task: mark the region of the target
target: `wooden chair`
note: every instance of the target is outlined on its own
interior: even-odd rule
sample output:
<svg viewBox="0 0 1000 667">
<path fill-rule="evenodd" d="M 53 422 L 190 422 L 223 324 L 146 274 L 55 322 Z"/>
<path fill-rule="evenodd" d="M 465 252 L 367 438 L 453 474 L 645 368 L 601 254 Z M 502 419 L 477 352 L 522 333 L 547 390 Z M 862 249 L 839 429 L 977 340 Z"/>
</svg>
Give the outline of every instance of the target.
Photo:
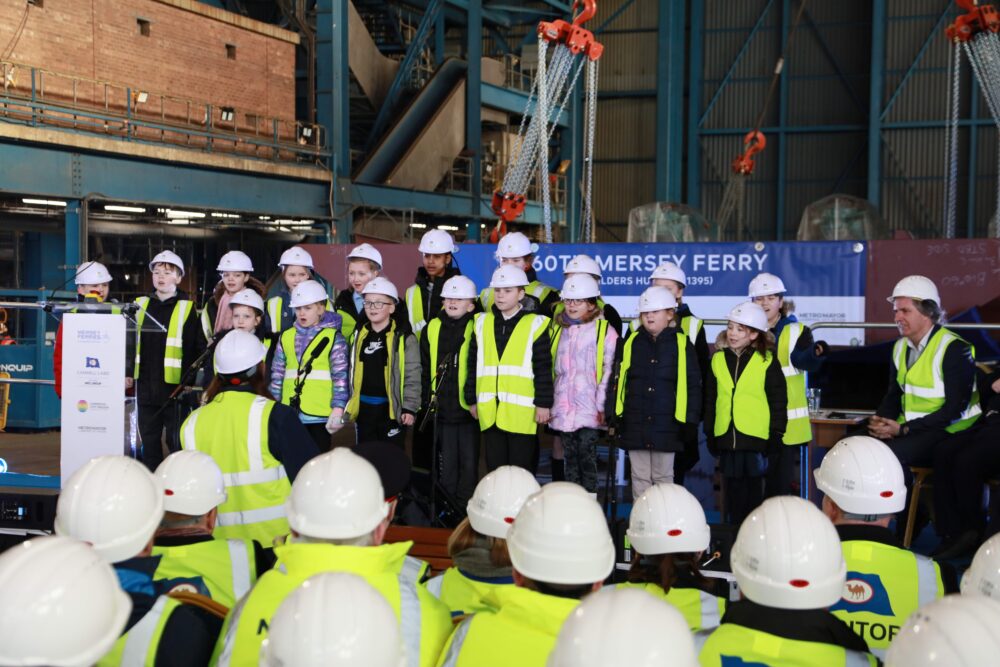
<svg viewBox="0 0 1000 667">
<path fill-rule="evenodd" d="M 921 493 L 925 489 L 933 488 L 928 479 L 933 474 L 933 469 L 926 467 L 911 467 L 910 469 L 913 475 L 913 482 L 911 492 L 911 496 L 904 534 L 903 543 L 904 548 L 910 548 L 912 541 Z"/>
<path fill-rule="evenodd" d="M 437 575 L 453 565 L 448 552 L 447 543 L 452 530 L 442 528 L 418 527 L 391 525 L 386 533 L 385 542 L 392 543 L 410 541 L 414 543 L 409 553 L 413 557 L 426 561 L 430 566 L 430 576 Z"/>
</svg>

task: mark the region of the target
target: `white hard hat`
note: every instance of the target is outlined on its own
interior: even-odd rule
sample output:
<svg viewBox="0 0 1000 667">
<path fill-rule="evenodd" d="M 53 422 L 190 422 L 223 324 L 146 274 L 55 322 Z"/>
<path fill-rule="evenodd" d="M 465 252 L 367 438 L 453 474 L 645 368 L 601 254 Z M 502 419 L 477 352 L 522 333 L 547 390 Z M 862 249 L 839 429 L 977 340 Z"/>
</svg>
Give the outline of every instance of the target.
<svg viewBox="0 0 1000 667">
<path fill-rule="evenodd" d="M 659 667 L 666 665 L 681 667 L 697 667 L 699 663 L 693 637 L 684 616 L 670 604 L 653 595 L 635 588 L 603 589 L 589 595 L 576 607 L 563 624 L 553 650 L 548 659 L 547 667 L 605 667 L 609 665 L 627 665 L 631 667 Z"/>
<path fill-rule="evenodd" d="M 278 265 L 281 269 L 289 266 L 303 266 L 313 270 L 314 266 L 313 259 L 310 253 L 298 246 L 295 246 L 284 251 L 280 257 Z"/>
<path fill-rule="evenodd" d="M 920 608 L 910 616 L 889 647 L 886 656 L 886 667 L 977 667 L 995 663 L 1000 652 L 1000 602 L 979 596 L 949 595 Z"/>
<path fill-rule="evenodd" d="M 362 295 L 373 294 L 379 294 L 391 297 L 394 301 L 398 301 L 399 297 L 397 288 L 390 280 L 384 277 L 379 276 L 372 279 L 366 284 L 362 290 Z"/>
<path fill-rule="evenodd" d="M 101 263 L 94 261 L 81 263 L 77 268 L 75 276 L 75 285 L 97 285 L 112 282 L 112 277 L 107 268 Z"/>
<path fill-rule="evenodd" d="M 431 229 L 422 236 L 418 249 L 419 252 L 425 254 L 437 254 L 454 253 L 458 250 L 451 235 L 447 231 L 439 229 Z"/>
<path fill-rule="evenodd" d="M 325 288 L 318 281 L 312 280 L 305 280 L 297 285 L 292 291 L 289 304 L 292 308 L 310 305 L 314 303 L 325 302 L 329 299 Z"/>
<path fill-rule="evenodd" d="M 406 664 L 399 623 L 391 606 L 381 594 L 360 576 L 344 572 L 325 572 L 309 578 L 283 600 L 268 625 L 268 635 L 261 647 L 259 667 L 401 667 Z"/>
<path fill-rule="evenodd" d="M 755 303 L 751 302 L 745 302 L 738 305 L 731 310 L 727 316 L 727 320 L 736 323 L 764 332 L 768 331 L 768 323 L 767 316 L 762 307 Z"/>
<path fill-rule="evenodd" d="M 193 516 L 200 516 L 206 514 L 226 501 L 227 497 L 223 474 L 219 466 L 211 456 L 196 450 L 182 450 L 169 454 L 157 468 L 154 474 L 158 477 L 164 489 L 164 509 L 169 512 Z"/>
<path fill-rule="evenodd" d="M 652 286 L 643 291 L 639 298 L 638 309 L 638 313 L 651 312 L 667 309 L 676 309 L 678 304 L 675 297 L 666 287 L 658 286 Z"/>
<path fill-rule="evenodd" d="M 927 300 L 932 301 L 940 307 L 941 301 L 937 287 L 931 279 L 918 275 L 912 275 L 904 278 L 899 281 L 894 288 L 891 296 L 887 298 L 888 303 L 893 303 L 894 299 L 898 297 L 907 297 L 916 300 Z"/>
<path fill-rule="evenodd" d="M 813 504 L 801 498 L 790 496 L 778 496 L 764 501 L 742 523 L 731 552 L 732 570 L 745 597 L 758 604 L 785 609 L 808 609 L 827 608 L 841 598 L 846 572 L 839 536 L 829 519 Z"/>
<path fill-rule="evenodd" d="M 528 497 L 539 491 L 541 487 L 533 475 L 525 469 L 517 466 L 501 466 L 486 475 L 477 485 L 473 495 L 467 505 L 467 512 L 472 528 L 480 534 L 505 539 L 509 529 Z"/>
<path fill-rule="evenodd" d="M 262 342 L 253 334 L 242 330 L 232 329 L 218 343 L 214 352 L 214 366 L 217 373 L 223 375 L 235 375 L 256 367 L 266 357 L 266 349 Z"/>
<path fill-rule="evenodd" d="M 475 299 L 479 296 L 475 285 L 472 280 L 465 276 L 461 275 L 456 275 L 448 279 L 443 285 L 441 295 L 442 298 L 460 299 Z"/>
<path fill-rule="evenodd" d="M 966 595 L 979 595 L 989 597 L 1000 602 L 1000 533 L 993 536 L 981 545 L 977 551 L 969 567 L 963 576 L 961 582 L 961 594 Z"/>
<path fill-rule="evenodd" d="M 185 272 L 183 260 L 176 254 L 169 250 L 164 250 L 157 254 L 150 262 L 148 266 L 149 270 L 152 272 L 155 265 L 162 263 L 169 264 L 177 267 L 180 271 L 181 276 L 183 276 Z"/>
<path fill-rule="evenodd" d="M 494 271 L 491 278 L 490 285 L 491 288 L 513 287 L 524 287 L 528 285 L 529 281 L 526 274 L 521 268 L 510 265 L 503 265 Z"/>
<path fill-rule="evenodd" d="M 750 281 L 748 292 L 748 296 L 752 298 L 778 294 L 784 294 L 786 290 L 784 283 L 778 276 L 768 273 L 760 273 Z"/>
<path fill-rule="evenodd" d="M 676 553 L 694 553 L 708 549 L 710 541 L 710 531 L 703 508 L 697 499 L 681 485 L 669 483 L 660 483 L 648 488 L 634 504 L 629 519 L 628 538 L 635 550 L 644 555 Z"/>
<path fill-rule="evenodd" d="M 347 257 L 348 260 L 355 259 L 365 259 L 376 263 L 379 267 L 383 266 L 382 256 L 378 250 L 368 243 L 363 243 L 351 250 Z"/>
<path fill-rule="evenodd" d="M 115 563 L 137 556 L 149 542 L 162 519 L 164 512 L 164 492 L 160 483 L 143 464 L 124 456 L 102 456 L 90 460 L 75 472 L 64 485 L 58 499 L 54 527 L 56 533 L 90 543 L 106 562 Z"/>
<path fill-rule="evenodd" d="M 265 309 L 262 297 L 254 289 L 244 289 L 232 296 L 229 302 L 230 307 L 238 305 L 248 306 L 257 310 L 263 313 Z"/>
<path fill-rule="evenodd" d="M 340 447 L 312 459 L 303 467 L 293 483 L 290 495 L 286 503 L 286 513 L 291 528 L 301 535 L 319 539 L 343 539 L 360 537 L 369 533 L 388 515 L 389 507 L 385 500 L 383 488 L 378 472 L 373 465 L 347 448 Z"/>
<path fill-rule="evenodd" d="M 568 262 L 564 268 L 564 275 L 573 274 L 588 274 L 600 279 L 602 275 L 601 269 L 597 262 L 592 258 L 586 255 L 581 254 L 574 257 Z"/>
<path fill-rule="evenodd" d="M 906 498 L 906 489 L 902 468 L 896 456 L 889 447 L 880 441 L 869 436 L 851 436 L 841 440 L 823 457 L 820 467 L 814 471 L 817 488 L 825 494 L 845 512 L 861 515 L 877 515 L 898 513 L 903 510 Z"/>
<path fill-rule="evenodd" d="M 568 483 L 552 483 L 528 498 L 507 535 L 508 549 L 514 569 L 530 579 L 547 583 L 579 585 L 602 581 L 612 572 L 616 552 L 601 506 L 581 487 Z"/>
<path fill-rule="evenodd" d="M 600 296 L 600 287 L 596 279 L 592 276 L 588 274 L 576 274 L 566 277 L 560 293 L 562 299 L 582 299 L 595 298 Z"/>
<path fill-rule="evenodd" d="M 686 275 L 684 271 L 675 264 L 671 262 L 663 262 L 650 274 L 650 280 L 659 279 L 667 279 L 672 280 L 678 283 L 682 286 L 686 286 Z"/>
<path fill-rule="evenodd" d="M 96 551 L 80 541 L 64 537 L 48 536 L 33 539 L 12 547 L 0 556 L 0 659 L 0 664 L 60 667 L 88 667 L 95 664 L 110 650 L 125 628 L 132 608 L 131 598 L 121 589 L 115 571 Z"/>
<path fill-rule="evenodd" d="M 219 261 L 216 270 L 220 272 L 234 271 L 245 272 L 253 272 L 253 267 L 251 259 L 243 252 L 234 250 L 224 254 Z"/>
<path fill-rule="evenodd" d="M 525 257 L 537 253 L 539 246 L 529 240 L 527 236 L 520 232 L 514 232 L 504 236 L 499 242 L 496 253 L 496 257 L 500 259 L 507 258 L 516 258 Z"/>
</svg>

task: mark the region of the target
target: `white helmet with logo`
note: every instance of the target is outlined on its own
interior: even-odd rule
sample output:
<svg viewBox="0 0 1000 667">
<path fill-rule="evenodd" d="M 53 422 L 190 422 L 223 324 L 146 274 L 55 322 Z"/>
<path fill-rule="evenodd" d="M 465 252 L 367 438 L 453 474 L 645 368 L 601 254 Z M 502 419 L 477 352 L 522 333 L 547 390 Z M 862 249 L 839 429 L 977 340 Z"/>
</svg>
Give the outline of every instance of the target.
<svg viewBox="0 0 1000 667">
<path fill-rule="evenodd" d="M 980 595 L 992 598 L 1000 603 L 1000 533 L 993 536 L 982 544 L 977 551 L 969 567 L 963 576 L 961 582 L 961 594 L 966 595 Z"/>
<path fill-rule="evenodd" d="M 380 269 L 383 265 L 383 261 L 380 252 L 371 245 L 367 243 L 362 243 L 351 250 L 347 257 L 348 260 L 355 259 L 363 259 L 371 261 L 378 265 Z"/>
<path fill-rule="evenodd" d="M 132 608 L 131 598 L 121 589 L 116 572 L 96 551 L 80 541 L 66 537 L 49 536 L 36 538 L 13 547 L 0 555 L 0 654 L 0 665 L 46 665 L 52 667 L 88 667 L 95 664 L 110 650 L 124 630 Z"/>
<path fill-rule="evenodd" d="M 515 287 L 524 287 L 528 285 L 529 281 L 526 274 L 521 268 L 511 265 L 503 265 L 494 271 L 490 283 L 490 287 L 494 288 Z"/>
<path fill-rule="evenodd" d="M 378 276 L 369 281 L 362 290 L 362 295 L 374 294 L 378 294 L 391 297 L 394 301 L 398 301 L 399 297 L 397 288 L 391 281 L 384 277 Z"/>
<path fill-rule="evenodd" d="M 168 455 L 155 471 L 164 489 L 164 509 L 169 512 L 193 516 L 203 516 L 226 501 L 227 497 L 222 470 L 211 456 L 196 450 L 181 450 Z"/>
<path fill-rule="evenodd" d="M 143 464 L 124 456 L 102 456 L 90 460 L 80 468 L 67 480 L 58 498 L 54 527 L 57 534 L 90 543 L 106 562 L 115 563 L 137 556 L 149 542 L 162 519 L 164 512 L 164 491 L 160 483 Z"/>
<path fill-rule="evenodd" d="M 889 647 L 885 663 L 887 667 L 977 667 L 988 664 L 995 664 L 1000 653 L 1000 602 L 979 596 L 950 595 L 917 609 L 908 619 Z"/>
<path fill-rule="evenodd" d="M 602 277 L 601 269 L 597 262 L 589 256 L 580 254 L 572 258 L 564 267 L 564 275 L 577 274 L 588 274 L 599 279 Z"/>
<path fill-rule="evenodd" d="M 431 229 L 422 236 L 420 243 L 418 247 L 418 251 L 423 254 L 438 254 L 455 253 L 458 249 L 452 237 L 447 231 L 439 229 Z"/>
<path fill-rule="evenodd" d="M 220 272 L 253 272 L 253 267 L 252 262 L 248 255 L 240 251 L 229 251 L 223 255 L 219 262 L 216 270 Z"/>
<path fill-rule="evenodd" d="M 597 281 L 593 276 L 586 274 L 575 274 L 567 277 L 560 292 L 561 299 L 582 299 L 595 298 L 600 296 L 600 287 Z"/>
<path fill-rule="evenodd" d="M 310 269 L 314 268 L 313 258 L 310 253 L 298 246 L 295 246 L 284 251 L 279 260 L 278 266 L 283 269 L 289 266 L 302 266 Z"/>
<path fill-rule="evenodd" d="M 841 440 L 825 455 L 819 468 L 814 471 L 817 487 L 845 512 L 860 515 L 873 515 L 892 514 L 902 511 L 905 505 L 906 489 L 902 467 L 890 448 L 880 441 L 869 436 L 851 436 Z"/>
<path fill-rule="evenodd" d="M 403 667 L 406 663 L 399 623 L 391 606 L 381 594 L 360 576 L 344 572 L 325 572 L 309 578 L 282 601 L 269 623 L 268 635 L 261 648 L 259 666 L 264 667 Z"/>
<path fill-rule="evenodd" d="M 541 487 L 533 475 L 525 469 L 517 466 L 500 466 L 485 476 L 477 485 L 473 495 L 467 505 L 467 512 L 471 526 L 477 532 L 483 535 L 499 538 L 505 538 L 518 513 L 528 498 L 539 491 Z"/>
<path fill-rule="evenodd" d="M 924 276 L 916 275 L 913 275 L 902 278 L 895 286 L 891 296 L 887 298 L 888 303 L 893 303 L 895 298 L 904 297 L 922 301 L 927 300 L 932 301 L 939 306 L 941 306 L 941 299 L 937 288 L 934 282 Z"/>
<path fill-rule="evenodd" d="M 680 667 L 697 667 L 699 663 L 695 643 L 684 616 L 670 604 L 641 590 L 630 588 L 602 590 L 589 595 L 577 606 L 564 623 L 547 663 L 547 667 L 605 667 L 609 665 L 627 665 L 631 667 L 659 667 L 665 665 Z"/>
<path fill-rule="evenodd" d="M 762 332 L 768 331 L 768 323 L 767 316 L 762 307 L 755 303 L 751 302 L 745 302 L 738 305 L 731 310 L 727 317 L 729 321 L 743 325 Z"/>
<path fill-rule="evenodd" d="M 843 558 L 840 539 L 831 522 L 813 503 L 797 497 L 781 496 L 770 498 L 752 512 L 742 524 L 731 552 L 732 570 L 745 597 L 758 604 L 785 609 L 810 609 L 827 608 L 841 598 L 846 577 L 846 566 Z"/>
<path fill-rule="evenodd" d="M 75 285 L 97 285 L 112 282 L 112 277 L 107 268 L 101 263 L 94 261 L 81 263 L 77 268 L 75 276 Z"/>
<path fill-rule="evenodd" d="M 163 263 L 172 265 L 178 268 L 182 277 L 185 273 L 185 270 L 183 260 L 176 254 L 169 250 L 164 250 L 157 254 L 149 263 L 148 267 L 151 272 L 153 271 L 155 265 Z"/>
<path fill-rule="evenodd" d="M 539 246 L 529 240 L 527 236 L 520 232 L 514 232 L 506 235 L 499 241 L 496 253 L 497 259 L 512 258 L 519 258 L 528 256 L 537 253 Z"/>
<path fill-rule="evenodd" d="M 229 302 L 229 306 L 244 305 L 255 309 L 263 313 L 264 311 L 264 302 L 261 296 L 253 289 L 244 289 L 232 296 Z"/>
<path fill-rule="evenodd" d="M 514 568 L 527 578 L 545 583 L 579 585 L 602 581 L 613 571 L 615 555 L 614 545 L 603 513 L 598 503 L 577 485 L 557 482 L 546 486 L 528 498 L 507 535 L 508 550 Z"/>
<path fill-rule="evenodd" d="M 443 285 L 441 295 L 442 298 L 459 299 L 475 299 L 479 296 L 475 285 L 472 280 L 465 276 L 461 275 L 456 275 L 448 279 Z"/>
<path fill-rule="evenodd" d="M 638 313 L 651 312 L 667 309 L 676 309 L 678 304 L 674 295 L 666 287 L 658 286 L 652 286 L 643 291 L 639 298 Z"/>
<path fill-rule="evenodd" d="M 650 280 L 661 279 L 665 279 L 672 280 L 678 283 L 684 288 L 686 285 L 686 276 L 685 272 L 672 262 L 662 262 L 650 275 Z"/>
<path fill-rule="evenodd" d="M 766 272 L 759 274 L 750 281 L 748 292 L 748 296 L 752 298 L 778 294 L 783 294 L 787 291 L 783 282 L 778 276 Z"/>
<path fill-rule="evenodd" d="M 214 365 L 217 373 L 223 375 L 234 375 L 242 373 L 256 367 L 266 356 L 266 349 L 261 341 L 255 335 L 245 331 L 233 329 L 229 331 L 218 343 L 214 352 Z"/>
<path fill-rule="evenodd" d="M 628 538 L 635 550 L 644 555 L 676 553 L 695 553 L 708 549 L 710 541 L 710 529 L 700 502 L 682 486 L 669 483 L 660 483 L 648 488 L 635 503 L 629 518 Z"/>
<path fill-rule="evenodd" d="M 361 537 L 373 531 L 388 515 L 389 507 L 385 500 L 383 488 L 378 472 L 373 465 L 347 448 L 340 447 L 312 459 L 303 467 L 293 483 L 290 495 L 286 503 L 286 514 L 291 528 L 301 535 L 318 539 L 344 539 Z"/>
<path fill-rule="evenodd" d="M 297 285 L 293 290 L 290 296 L 290 301 L 289 305 L 293 308 L 311 305 L 315 303 L 325 302 L 329 299 L 326 290 L 318 281 L 312 280 L 305 280 Z"/>
</svg>

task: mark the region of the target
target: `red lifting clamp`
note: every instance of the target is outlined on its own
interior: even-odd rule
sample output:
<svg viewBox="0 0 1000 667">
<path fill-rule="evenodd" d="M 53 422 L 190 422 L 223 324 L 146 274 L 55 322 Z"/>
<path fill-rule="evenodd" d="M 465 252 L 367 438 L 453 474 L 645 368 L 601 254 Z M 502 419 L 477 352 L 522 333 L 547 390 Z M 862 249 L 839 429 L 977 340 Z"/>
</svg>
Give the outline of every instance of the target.
<svg viewBox="0 0 1000 667">
<path fill-rule="evenodd" d="M 584 53 L 590 60 L 595 61 L 599 59 L 603 53 L 603 45 L 595 40 L 593 33 L 583 28 L 582 25 L 591 19 L 596 13 L 596 0 L 582 0 L 583 8 L 579 13 L 574 16 L 572 23 L 562 20 L 557 20 L 549 22 L 540 22 L 538 28 L 539 37 L 553 43 L 563 43 L 575 54 Z M 581 4 L 581 0 L 575 0 L 573 7 L 574 13 Z"/>
<path fill-rule="evenodd" d="M 503 193 L 498 191 L 493 194 L 492 203 L 492 209 L 504 222 L 512 222 L 518 218 L 524 211 L 526 204 L 526 198 L 524 194 L 508 193 Z"/>
<path fill-rule="evenodd" d="M 766 145 L 766 139 L 764 134 L 758 130 L 747 133 L 744 138 L 745 151 L 734 159 L 732 163 L 732 168 L 734 173 L 747 175 L 752 174 L 755 166 L 753 157 L 765 149 Z"/>
<path fill-rule="evenodd" d="M 957 17 L 955 21 L 946 28 L 946 35 L 951 42 L 967 42 L 977 34 L 983 32 L 1000 32 L 1000 15 L 994 7 L 988 4 L 978 5 L 976 0 L 956 0 L 956 4 L 967 12 L 964 15 Z"/>
</svg>

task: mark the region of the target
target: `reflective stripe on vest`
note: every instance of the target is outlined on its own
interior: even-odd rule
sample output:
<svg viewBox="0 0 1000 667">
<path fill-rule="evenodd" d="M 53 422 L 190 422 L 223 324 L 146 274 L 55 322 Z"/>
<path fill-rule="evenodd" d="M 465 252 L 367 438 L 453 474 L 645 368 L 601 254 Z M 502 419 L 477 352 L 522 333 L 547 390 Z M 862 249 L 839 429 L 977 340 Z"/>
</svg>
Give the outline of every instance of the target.
<svg viewBox="0 0 1000 667">
<path fill-rule="evenodd" d="M 471 318 L 467 323 L 463 336 L 463 341 L 458 352 L 457 366 L 458 370 L 458 393 L 459 403 L 464 410 L 469 409 L 464 393 L 464 388 L 468 375 L 468 351 L 473 330 L 473 322 Z M 429 372 L 431 380 L 431 391 L 436 393 L 438 381 L 438 350 L 440 330 L 442 323 L 440 318 L 434 318 L 427 326 L 427 330 L 430 367 Z"/>
<path fill-rule="evenodd" d="M 675 333 L 677 341 L 677 383 L 675 391 L 675 403 L 674 418 L 681 423 L 685 423 L 687 418 L 687 356 L 686 352 L 687 336 L 682 332 Z M 625 341 L 622 360 L 620 365 L 618 385 L 616 395 L 616 415 L 620 417 L 624 414 L 624 410 L 627 387 L 628 372 L 631 367 L 632 359 L 632 346 L 639 333 L 632 333 Z"/>
<path fill-rule="evenodd" d="M 300 397 L 299 411 L 307 415 L 326 418 L 330 415 L 333 392 L 333 386 L 330 363 L 330 354 L 335 344 L 336 330 L 327 327 L 321 329 L 305 347 L 300 359 L 296 353 L 295 342 L 297 330 L 293 327 L 284 332 L 280 338 L 280 343 L 285 356 L 286 367 L 282 385 L 281 402 L 289 406 L 295 391 L 295 386 L 299 376 L 300 364 L 306 364 L 322 339 L 328 340 L 327 346 L 313 359 L 310 371 L 305 377 Z"/>
<path fill-rule="evenodd" d="M 440 599 L 441 597 L 442 589 L 444 578 L 444 573 L 434 577 L 425 583 L 425 587 L 436 597 Z"/>
<path fill-rule="evenodd" d="M 398 576 L 400 596 L 400 629 L 407 655 L 407 666 L 412 667 L 420 667 L 421 653 L 422 621 L 421 616 L 421 606 L 417 591 L 420 577 L 423 571 L 423 567 L 419 560 L 407 557 Z"/>
<path fill-rule="evenodd" d="M 702 320 L 691 315 L 688 315 L 681 318 L 681 328 L 688 336 L 692 344 L 692 345 L 696 344 L 698 335 L 702 328 L 703 324 Z"/>
<path fill-rule="evenodd" d="M 721 620 L 719 609 L 719 600 L 715 596 L 700 590 L 698 592 L 700 600 L 701 624 L 700 629 L 707 629 L 716 627 L 720 624 Z"/>
<path fill-rule="evenodd" d="M 537 429 L 534 419 L 534 397 L 533 344 L 544 332 L 550 320 L 544 316 L 532 314 L 524 314 L 514 327 L 502 355 L 498 356 L 494 326 L 495 316 L 490 312 L 475 316 L 475 329 L 477 340 L 477 375 L 476 382 L 477 408 L 481 431 L 495 425 L 502 430 L 514 433 L 535 434 Z"/>
<path fill-rule="evenodd" d="M 467 637 L 473 621 L 476 617 L 472 616 L 461 622 L 454 632 L 447 652 L 439 667 L 457 667 L 462 648 Z"/>
<path fill-rule="evenodd" d="M 416 335 L 428 324 L 424 317 L 422 291 L 418 285 L 412 285 L 405 291 L 405 296 L 408 312 L 408 317 L 413 331 Z"/>
<path fill-rule="evenodd" d="M 118 639 L 109 653 L 97 661 L 97 667 L 154 667 L 158 646 L 167 622 L 176 607 L 180 605 L 180 602 L 166 596 L 159 596 L 149 611 L 125 634 Z"/>
<path fill-rule="evenodd" d="M 740 373 L 735 388 L 725 357 L 725 351 L 719 350 L 712 356 L 711 369 L 717 381 L 716 414 L 713 434 L 718 438 L 728 431 L 731 421 L 735 420 L 735 429 L 742 433 L 765 440 L 769 438 L 770 410 L 765 389 L 766 370 L 772 361 L 771 353 L 767 352 L 763 357 L 756 351 L 750 351 L 750 359 L 745 369 Z M 742 356 L 737 359 L 737 366 L 744 360 Z"/>
<path fill-rule="evenodd" d="M 194 306 L 193 302 L 181 299 L 177 301 L 171 313 L 167 328 L 164 362 L 164 381 L 169 384 L 178 384 L 182 376 L 183 344 L 183 328 Z M 134 370 L 134 377 L 138 380 L 140 373 L 140 353 L 142 333 L 142 327 L 150 301 L 150 297 L 144 296 L 134 300 L 140 307 L 135 318 L 137 331 Z"/>
<path fill-rule="evenodd" d="M 594 320 L 596 324 L 596 361 L 595 366 L 597 383 L 599 386 L 603 378 L 604 370 L 604 355 L 607 331 L 609 322 L 607 320 L 602 318 Z M 558 349 L 558 345 L 562 335 L 563 327 L 557 324 L 553 323 L 551 327 L 551 354 L 553 361 L 553 377 L 555 377 L 556 371 L 556 366 L 555 361 Z"/>
<path fill-rule="evenodd" d="M 799 322 L 790 322 L 783 327 L 777 343 L 777 352 L 778 360 L 785 378 L 787 395 L 787 424 L 782 443 L 789 445 L 799 445 L 811 441 L 812 435 L 806 392 L 806 374 L 794 366 L 790 358 L 798 341 L 806 327 Z"/>
<path fill-rule="evenodd" d="M 911 367 L 907 368 L 907 351 L 906 338 L 901 338 L 895 342 L 893 357 L 897 370 L 897 382 L 903 392 L 902 399 L 903 414 L 899 418 L 900 422 L 909 422 L 926 416 L 940 409 L 945 404 L 945 387 L 942 369 L 945 352 L 952 343 L 959 341 L 968 344 L 963 339 L 944 328 L 940 328 L 928 341 L 925 348 Z M 973 391 L 968 404 L 957 420 L 945 428 L 950 433 L 959 432 L 968 428 L 975 423 L 981 413 L 978 387 L 973 383 Z M 975 359 L 975 350 L 970 345 L 971 356 Z"/>
<path fill-rule="evenodd" d="M 267 310 L 270 321 L 272 334 L 277 334 L 281 332 L 281 328 L 282 316 L 284 304 L 281 296 L 275 296 L 267 301 Z"/>
</svg>

